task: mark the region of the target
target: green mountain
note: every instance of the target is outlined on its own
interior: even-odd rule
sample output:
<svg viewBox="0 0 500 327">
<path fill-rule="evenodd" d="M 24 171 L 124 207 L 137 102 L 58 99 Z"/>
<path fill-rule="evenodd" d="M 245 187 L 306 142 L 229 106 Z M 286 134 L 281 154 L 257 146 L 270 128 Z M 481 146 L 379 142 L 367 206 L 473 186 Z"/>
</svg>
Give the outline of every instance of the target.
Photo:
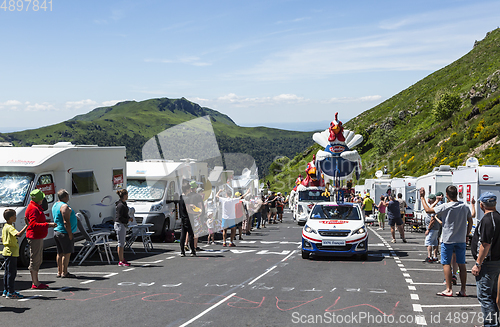
<svg viewBox="0 0 500 327">
<path fill-rule="evenodd" d="M 148 140 L 164 130 L 184 122 L 197 118 L 209 115 L 212 123 L 219 148 L 222 153 L 244 153 L 252 156 L 255 160 L 261 175 L 267 174 L 268 167 L 277 156 L 293 156 L 298 152 L 302 151 L 313 143 L 311 137 L 312 133 L 287 131 L 262 127 L 241 127 L 235 124 L 231 118 L 214 110 L 202 107 L 183 98 L 179 99 L 160 98 L 141 101 L 125 101 L 110 107 L 97 108 L 86 114 L 77 116 L 67 121 L 57 124 L 36 129 L 12 133 L 0 134 L 0 140 L 11 142 L 16 146 L 30 146 L 34 144 L 53 144 L 59 142 L 71 142 L 75 144 L 95 144 L 101 146 L 111 146 L 124 145 L 127 149 L 127 156 L 129 160 L 142 160 L 142 148 Z M 236 172 L 242 167 L 237 167 Z"/>
<path fill-rule="evenodd" d="M 477 157 L 481 165 L 500 165 L 500 28 L 488 33 L 483 40 L 475 42 L 473 49 L 461 58 L 447 66 L 433 73 L 373 108 L 366 111 L 344 124 L 345 128 L 352 130 L 363 135 L 364 142 L 356 148 L 361 153 L 363 168 L 360 183 L 367 178 L 373 178 L 375 172 L 386 166 L 392 177 L 413 176 L 423 175 L 431 171 L 434 166 L 449 165 L 453 167 L 464 165 L 467 158 L 473 156 Z M 271 173 L 268 177 L 273 187 L 283 191 L 289 191 L 299 173 L 303 173 L 306 164 L 320 147 L 315 145 L 291 160 L 285 157 L 271 164 Z M 339 118 L 343 117 L 340 111 Z"/>
</svg>

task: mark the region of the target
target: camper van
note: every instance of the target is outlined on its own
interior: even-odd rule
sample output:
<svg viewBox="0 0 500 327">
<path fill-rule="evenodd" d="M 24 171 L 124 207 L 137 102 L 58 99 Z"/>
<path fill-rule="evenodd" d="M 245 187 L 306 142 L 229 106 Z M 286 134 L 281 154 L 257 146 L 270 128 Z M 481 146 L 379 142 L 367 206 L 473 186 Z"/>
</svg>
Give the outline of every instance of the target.
<svg viewBox="0 0 500 327">
<path fill-rule="evenodd" d="M 441 165 L 440 167 L 436 167 L 429 173 L 425 175 L 418 177 L 416 181 L 414 212 L 415 218 L 418 222 L 423 222 L 426 214 L 424 210 L 420 200 L 419 191 L 422 187 L 425 189 L 426 195 L 432 194 L 436 194 L 437 192 L 441 192 L 445 194 L 447 186 L 452 184 L 452 179 L 454 168 L 452 168 L 448 165 Z"/>
<path fill-rule="evenodd" d="M 415 189 L 416 191 L 416 185 L 417 177 L 406 176 L 403 178 L 393 178 L 391 182 L 391 192 L 397 197 L 398 194 L 402 194 L 402 198 L 404 199 L 407 204 L 406 213 L 406 217 L 413 217 L 414 213 L 414 205 L 416 197 Z"/>
<path fill-rule="evenodd" d="M 100 147 L 92 145 L 74 145 L 70 143 L 64 142 L 51 145 L 34 145 L 30 147 L 10 147 L 0 148 L 0 227 L 4 226 L 3 212 L 9 208 L 14 209 L 17 214 L 16 228 L 20 230 L 25 224 L 24 220 L 25 210 L 30 201 L 30 192 L 36 188 L 40 189 L 45 193 L 49 208 L 45 213 L 49 221 L 53 220 L 51 208 L 56 201 L 56 192 L 64 187 L 70 194 L 70 206 L 76 211 L 85 210 L 89 213 L 91 225 L 100 224 L 107 221 L 113 221 L 115 214 L 115 203 L 118 199 L 117 190 L 126 187 L 126 147 Z M 23 265 L 29 265 L 29 246 L 24 235 L 19 238 L 20 250 L 20 260 Z M 53 229 L 49 229 L 49 234 L 44 240 L 44 248 L 54 246 Z"/>
<path fill-rule="evenodd" d="M 180 162 L 159 159 L 157 160 L 148 160 L 137 162 L 127 162 L 127 190 L 129 194 L 128 200 L 129 206 L 135 208 L 135 218 L 138 224 L 154 224 L 149 230 L 154 233 L 153 236 L 161 236 L 166 229 L 179 229 L 181 222 L 175 209 L 175 200 L 179 200 L 181 193 L 182 181 L 185 179 L 197 181 L 201 186 L 206 180 L 208 173 L 207 163 L 193 161 L 187 159 Z"/>
<path fill-rule="evenodd" d="M 477 222 L 481 220 L 484 214 L 480 209 L 478 199 L 481 194 L 485 192 L 492 192 L 500 198 L 500 166 L 480 166 L 476 158 L 468 158 L 466 167 L 460 166 L 454 171 L 453 170 L 452 183 L 457 187 L 458 193 L 458 200 L 471 205 L 471 200 L 473 197 L 476 201 L 476 217 L 472 220 L 474 221 L 472 234 Z"/>
<path fill-rule="evenodd" d="M 355 185 L 355 194 L 361 194 L 359 195 L 364 196 L 366 193 L 365 189 L 365 185 Z"/>
<path fill-rule="evenodd" d="M 391 188 L 391 179 L 384 176 L 385 177 L 374 179 L 366 179 L 365 182 L 365 194 L 370 194 L 370 197 L 377 203 L 381 196 L 388 193 L 388 192 Z"/>
</svg>

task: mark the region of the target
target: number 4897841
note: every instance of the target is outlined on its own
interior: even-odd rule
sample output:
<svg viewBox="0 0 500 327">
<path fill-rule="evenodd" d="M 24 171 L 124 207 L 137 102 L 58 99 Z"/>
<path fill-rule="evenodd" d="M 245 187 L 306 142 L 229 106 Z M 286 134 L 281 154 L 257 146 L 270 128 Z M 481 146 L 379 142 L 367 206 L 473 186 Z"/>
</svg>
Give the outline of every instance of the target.
<svg viewBox="0 0 500 327">
<path fill-rule="evenodd" d="M 5 11 L 41 11 L 39 10 L 48 11 L 46 10 L 52 11 L 52 0 L 47 1 L 47 0 L 40 1 L 38 0 L 3 0 L 2 4 L 0 5 L 0 9 L 3 9 Z"/>
</svg>

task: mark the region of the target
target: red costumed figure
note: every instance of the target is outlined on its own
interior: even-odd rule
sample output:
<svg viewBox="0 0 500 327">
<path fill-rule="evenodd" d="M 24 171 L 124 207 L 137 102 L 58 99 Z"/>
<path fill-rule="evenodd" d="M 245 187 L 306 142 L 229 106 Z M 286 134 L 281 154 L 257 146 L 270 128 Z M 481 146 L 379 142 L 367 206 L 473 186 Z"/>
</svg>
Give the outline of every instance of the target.
<svg viewBox="0 0 500 327">
<path fill-rule="evenodd" d="M 342 125 L 342 122 L 338 121 L 338 111 L 335 115 L 335 120 L 331 122 L 329 129 L 330 133 L 330 135 L 328 139 L 329 142 L 332 142 L 336 140 L 340 142 L 345 142 L 345 139 L 343 135 L 343 131 L 344 129 Z"/>
</svg>

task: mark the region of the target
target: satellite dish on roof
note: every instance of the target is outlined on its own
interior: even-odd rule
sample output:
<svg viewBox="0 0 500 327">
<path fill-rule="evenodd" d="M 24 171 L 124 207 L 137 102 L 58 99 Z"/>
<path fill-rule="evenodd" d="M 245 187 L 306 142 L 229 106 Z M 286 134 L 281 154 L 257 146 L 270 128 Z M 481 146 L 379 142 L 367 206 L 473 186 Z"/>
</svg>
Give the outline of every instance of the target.
<svg viewBox="0 0 500 327">
<path fill-rule="evenodd" d="M 477 167 L 479 166 L 479 162 L 477 158 L 473 157 L 471 157 L 467 159 L 466 164 L 467 167 Z"/>
<path fill-rule="evenodd" d="M 378 178 L 382 177 L 383 176 L 383 172 L 380 170 L 379 170 L 375 172 L 375 176 Z"/>
</svg>

